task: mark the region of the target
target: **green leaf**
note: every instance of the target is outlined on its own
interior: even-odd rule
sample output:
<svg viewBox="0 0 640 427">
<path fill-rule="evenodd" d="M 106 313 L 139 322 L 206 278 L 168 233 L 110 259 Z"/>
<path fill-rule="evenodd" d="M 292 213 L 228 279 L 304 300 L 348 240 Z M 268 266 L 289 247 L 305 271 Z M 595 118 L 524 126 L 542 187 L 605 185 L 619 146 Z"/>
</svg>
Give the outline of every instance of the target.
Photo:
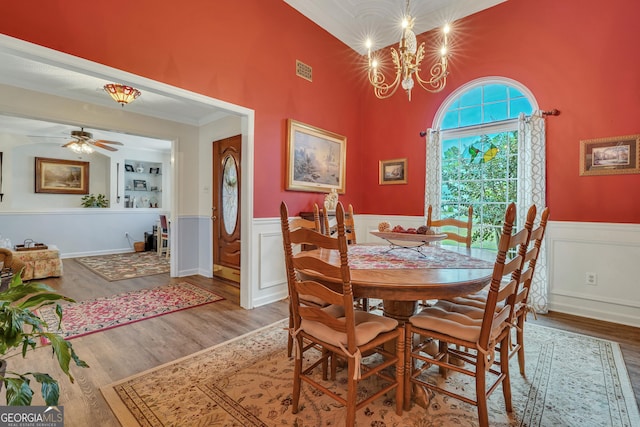
<svg viewBox="0 0 640 427">
<path fill-rule="evenodd" d="M 34 372 L 32 374 L 36 380 L 41 384 L 41 392 L 43 397 L 45 401 L 48 406 L 57 406 L 60 394 L 59 386 L 58 382 L 54 379 L 48 374 L 44 373 Z"/>
<path fill-rule="evenodd" d="M 61 336 L 57 334 L 53 333 L 44 333 L 43 335 L 50 341 L 53 351 L 58 361 L 60 367 L 64 373 L 68 376 L 72 383 L 74 381 L 69 371 L 69 366 L 71 358 L 70 344 Z"/>
<path fill-rule="evenodd" d="M 33 392 L 29 386 L 29 380 L 23 376 L 16 378 L 4 378 L 4 382 L 6 390 L 6 402 L 8 406 L 29 406 L 32 400 Z"/>
<path fill-rule="evenodd" d="M 33 307 L 39 307 L 42 303 L 42 305 L 51 304 L 55 301 L 59 300 L 63 300 L 71 302 L 76 302 L 69 298 L 56 293 L 40 293 L 42 294 L 35 295 L 29 298 L 25 301 L 20 304 L 20 307 L 26 309 Z"/>
</svg>

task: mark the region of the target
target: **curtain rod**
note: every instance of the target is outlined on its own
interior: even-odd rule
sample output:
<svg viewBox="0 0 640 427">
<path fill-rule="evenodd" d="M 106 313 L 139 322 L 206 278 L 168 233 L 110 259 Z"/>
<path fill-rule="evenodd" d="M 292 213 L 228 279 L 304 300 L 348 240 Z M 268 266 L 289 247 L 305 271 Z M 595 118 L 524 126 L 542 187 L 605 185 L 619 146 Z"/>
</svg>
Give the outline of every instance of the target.
<svg viewBox="0 0 640 427">
<path fill-rule="evenodd" d="M 496 121 L 488 123 L 478 125 L 474 125 L 463 127 L 456 128 L 456 130 L 472 129 L 475 127 L 479 128 L 483 128 L 488 126 L 492 126 L 497 124 L 509 122 L 516 119 L 505 119 L 507 120 Z M 544 116 L 556 116 L 560 115 L 560 111 L 557 109 L 553 109 L 549 110 L 540 110 L 540 114 Z M 425 137 L 427 133 L 426 130 L 419 133 L 421 137 Z"/>
</svg>

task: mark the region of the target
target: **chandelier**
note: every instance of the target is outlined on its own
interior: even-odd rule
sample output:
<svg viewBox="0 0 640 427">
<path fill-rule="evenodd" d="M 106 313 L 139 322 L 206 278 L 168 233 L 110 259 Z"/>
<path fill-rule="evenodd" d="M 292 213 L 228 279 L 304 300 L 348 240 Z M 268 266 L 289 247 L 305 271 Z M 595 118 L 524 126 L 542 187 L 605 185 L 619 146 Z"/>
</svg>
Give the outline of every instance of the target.
<svg viewBox="0 0 640 427">
<path fill-rule="evenodd" d="M 141 92 L 137 89 L 127 85 L 110 83 L 105 85 L 104 89 L 115 101 L 119 103 L 123 106 L 131 102 L 141 95 Z"/>
<path fill-rule="evenodd" d="M 418 46 L 415 33 L 413 32 L 414 20 L 409 13 L 409 0 L 407 0 L 405 17 L 402 22 L 402 37 L 397 51 L 394 47 L 390 48 L 392 61 L 395 68 L 395 78 L 392 83 L 387 83 L 385 76 L 379 69 L 378 59 L 372 57 L 371 53 L 372 43 L 368 38 L 366 42 L 368 61 L 368 78 L 373 87 L 376 97 L 384 99 L 392 96 L 400 85 L 405 90 L 410 102 L 411 93 L 416 81 L 425 90 L 432 93 L 438 92 L 444 89 L 448 73 L 447 50 L 447 38 L 450 28 L 448 24 L 443 27 L 443 42 L 438 60 L 430 67 L 430 77 L 424 80 L 420 75 L 420 67 L 425 55 L 425 42 Z"/>
</svg>

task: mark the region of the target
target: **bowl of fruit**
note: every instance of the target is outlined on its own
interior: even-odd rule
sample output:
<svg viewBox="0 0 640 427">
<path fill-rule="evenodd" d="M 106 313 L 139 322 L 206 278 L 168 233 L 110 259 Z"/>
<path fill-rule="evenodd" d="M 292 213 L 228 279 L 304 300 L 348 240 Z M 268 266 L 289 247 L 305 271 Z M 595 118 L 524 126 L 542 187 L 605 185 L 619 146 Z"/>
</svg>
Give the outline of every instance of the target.
<svg viewBox="0 0 640 427">
<path fill-rule="evenodd" d="M 436 233 L 436 231 L 423 225 L 416 228 L 412 227 L 405 228 L 401 225 L 396 225 L 392 227 L 390 223 L 386 221 L 384 221 L 378 224 L 378 230 L 371 230 L 371 234 L 386 240 L 392 243 L 395 241 L 404 242 L 413 242 L 421 244 L 443 240 L 447 238 L 447 233 Z"/>
</svg>

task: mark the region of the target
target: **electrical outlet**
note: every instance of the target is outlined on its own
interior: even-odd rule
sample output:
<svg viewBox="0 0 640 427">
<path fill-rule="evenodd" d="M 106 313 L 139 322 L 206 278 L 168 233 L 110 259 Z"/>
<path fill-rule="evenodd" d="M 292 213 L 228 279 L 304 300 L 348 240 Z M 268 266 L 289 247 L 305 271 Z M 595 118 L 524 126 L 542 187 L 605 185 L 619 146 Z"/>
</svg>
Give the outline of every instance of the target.
<svg viewBox="0 0 640 427">
<path fill-rule="evenodd" d="M 585 283 L 586 285 L 595 286 L 597 285 L 597 274 L 594 272 L 586 272 L 585 277 Z"/>
</svg>

